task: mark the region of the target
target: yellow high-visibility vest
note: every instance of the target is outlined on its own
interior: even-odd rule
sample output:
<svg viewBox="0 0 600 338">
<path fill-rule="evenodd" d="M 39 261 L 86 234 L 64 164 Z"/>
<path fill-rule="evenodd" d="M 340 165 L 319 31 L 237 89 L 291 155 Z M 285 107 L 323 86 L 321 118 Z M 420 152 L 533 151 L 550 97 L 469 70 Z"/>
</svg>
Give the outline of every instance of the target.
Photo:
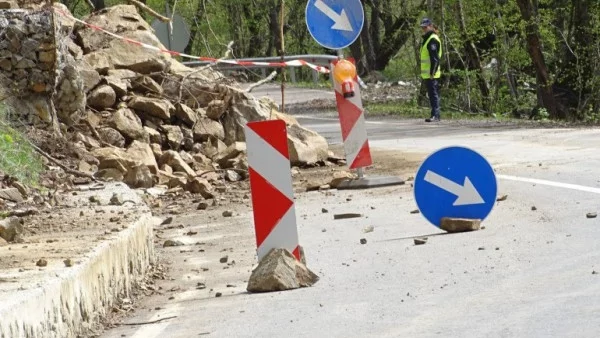
<svg viewBox="0 0 600 338">
<path fill-rule="evenodd" d="M 441 64 L 442 52 L 442 44 L 440 39 L 434 32 L 424 44 L 421 49 L 421 57 L 420 55 L 421 63 L 421 76 L 424 80 L 430 78 L 431 66 L 429 50 L 428 51 L 427 46 L 432 39 L 436 39 L 438 42 L 440 47 L 438 53 Z M 435 79 L 439 79 L 441 76 L 441 66 L 439 66 L 434 76 Z"/>
</svg>

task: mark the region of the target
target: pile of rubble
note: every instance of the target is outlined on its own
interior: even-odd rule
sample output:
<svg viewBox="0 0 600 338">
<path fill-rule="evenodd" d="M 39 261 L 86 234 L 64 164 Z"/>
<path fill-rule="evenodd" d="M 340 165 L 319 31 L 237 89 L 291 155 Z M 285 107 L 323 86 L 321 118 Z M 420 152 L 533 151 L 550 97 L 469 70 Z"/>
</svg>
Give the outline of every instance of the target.
<svg viewBox="0 0 600 338">
<path fill-rule="evenodd" d="M 258 100 L 210 68 L 200 69 L 188 68 L 167 54 L 155 52 L 116 38 L 70 19 L 66 16 L 57 14 L 59 29 L 65 35 L 59 42 L 61 76 L 55 102 L 61 129 L 77 147 L 79 156 L 78 170 L 99 179 L 123 181 L 134 188 L 147 188 L 159 184 L 173 188 L 180 187 L 209 198 L 212 194 L 211 180 L 220 180 L 222 173 L 229 180 L 242 179 L 247 169 L 244 127 L 247 122 L 274 119 L 284 119 L 288 126 L 288 141 L 292 165 L 298 166 L 318 164 L 331 157 L 326 140 L 319 135 L 300 126 L 295 119 L 277 112 L 275 104 L 265 99 Z M 151 28 L 131 5 L 119 5 L 96 12 L 83 20 L 124 37 L 164 49 Z M 61 12 L 68 12 L 65 6 L 54 4 Z"/>
</svg>

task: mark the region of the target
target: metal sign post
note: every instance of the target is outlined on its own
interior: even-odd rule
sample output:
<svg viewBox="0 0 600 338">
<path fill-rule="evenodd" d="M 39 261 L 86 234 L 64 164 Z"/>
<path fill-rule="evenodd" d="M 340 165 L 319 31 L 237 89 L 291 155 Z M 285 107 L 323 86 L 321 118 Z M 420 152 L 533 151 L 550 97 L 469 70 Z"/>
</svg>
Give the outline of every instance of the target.
<svg viewBox="0 0 600 338">
<path fill-rule="evenodd" d="M 309 0 L 306 9 L 306 21 L 308 29 L 311 35 L 320 45 L 337 51 L 338 59 L 332 63 L 331 72 L 336 94 L 336 99 L 347 163 L 350 169 L 356 170 L 358 179 L 354 180 L 346 180 L 339 185 L 337 189 L 355 189 L 404 184 L 403 180 L 393 177 L 365 178 L 364 168 L 373 164 L 371 157 L 362 102 L 356 69 L 353 61 L 344 59 L 343 49 L 349 46 L 359 37 L 364 25 L 364 10 L 360 0 Z"/>
</svg>

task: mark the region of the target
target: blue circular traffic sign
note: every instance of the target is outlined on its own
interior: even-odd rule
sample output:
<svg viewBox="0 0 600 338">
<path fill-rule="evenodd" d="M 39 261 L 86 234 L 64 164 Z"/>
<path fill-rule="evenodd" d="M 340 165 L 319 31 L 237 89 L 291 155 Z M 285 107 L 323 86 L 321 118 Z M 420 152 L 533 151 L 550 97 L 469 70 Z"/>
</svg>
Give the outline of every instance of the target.
<svg viewBox="0 0 600 338">
<path fill-rule="evenodd" d="M 360 0 L 309 0 L 305 11 L 307 27 L 312 37 L 321 45 L 327 48 L 335 50 L 342 49 L 350 45 L 359 37 L 364 25 L 364 14 L 363 7 Z"/>
<path fill-rule="evenodd" d="M 414 185 L 414 194 L 417 205 L 424 217 L 436 227 L 440 227 L 442 218 L 446 217 L 455 218 L 477 219 L 484 220 L 491 212 L 496 201 L 497 193 L 497 183 L 496 176 L 492 167 L 486 159 L 478 153 L 468 148 L 456 146 L 440 149 L 429 156 L 422 164 L 416 174 Z"/>
</svg>

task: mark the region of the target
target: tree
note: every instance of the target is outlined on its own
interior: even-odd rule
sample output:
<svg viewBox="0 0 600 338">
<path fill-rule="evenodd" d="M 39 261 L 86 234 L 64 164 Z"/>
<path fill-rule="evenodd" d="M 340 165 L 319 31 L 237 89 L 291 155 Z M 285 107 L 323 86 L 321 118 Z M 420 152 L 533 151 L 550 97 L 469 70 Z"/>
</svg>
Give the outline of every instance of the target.
<svg viewBox="0 0 600 338">
<path fill-rule="evenodd" d="M 537 7 L 533 5 L 532 0 L 517 0 L 522 17 L 525 22 L 526 29 L 527 49 L 535 68 L 537 77 L 538 87 L 539 104 L 546 109 L 552 118 L 566 118 L 565 112 L 557 109 L 551 78 L 542 52 L 542 48 L 537 20 Z"/>
</svg>

